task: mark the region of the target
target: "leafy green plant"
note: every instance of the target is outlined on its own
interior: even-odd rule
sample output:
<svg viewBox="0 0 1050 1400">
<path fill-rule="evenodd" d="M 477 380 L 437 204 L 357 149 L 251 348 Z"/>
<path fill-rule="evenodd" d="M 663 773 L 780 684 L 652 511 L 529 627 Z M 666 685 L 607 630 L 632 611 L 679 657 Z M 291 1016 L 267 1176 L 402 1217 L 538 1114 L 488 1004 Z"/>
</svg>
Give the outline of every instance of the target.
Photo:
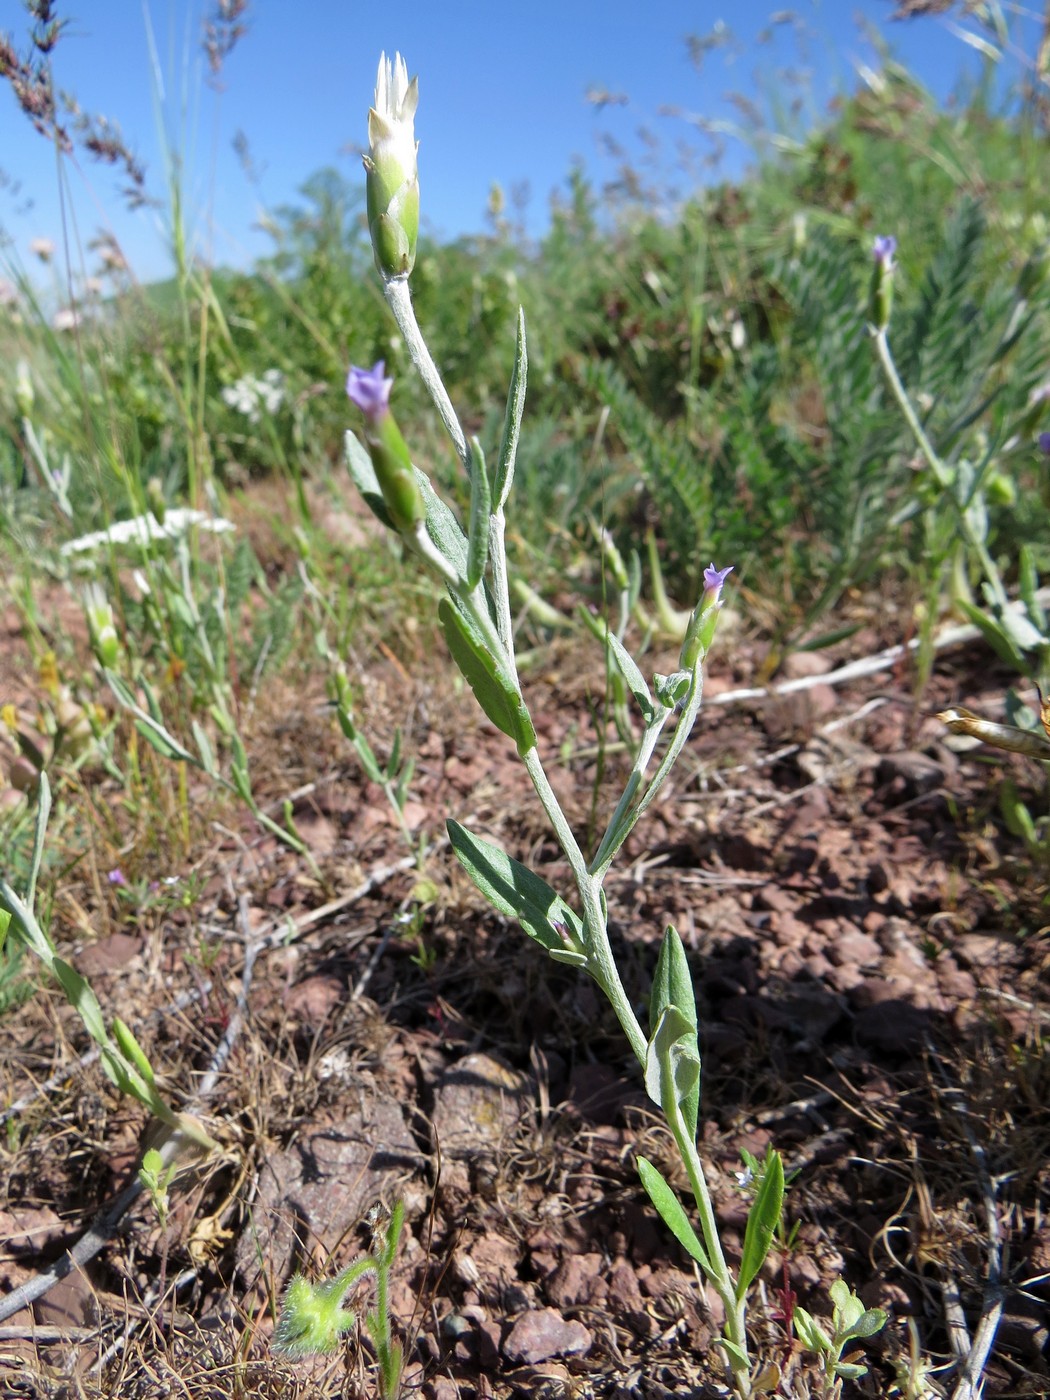
<svg viewBox="0 0 1050 1400">
<path fill-rule="evenodd" d="M 400 1392 L 403 1355 L 401 1344 L 393 1339 L 389 1306 L 389 1281 L 404 1220 L 404 1204 L 398 1200 L 389 1212 L 377 1205 L 368 1213 L 372 1237 L 371 1250 L 327 1283 L 311 1284 L 304 1275 L 296 1274 L 286 1288 L 274 1336 L 273 1348 L 296 1357 L 334 1352 L 355 1320 L 355 1314 L 345 1306 L 346 1297 L 355 1286 L 367 1277 L 374 1281 L 375 1303 L 365 1314 L 365 1324 L 377 1355 L 382 1400 L 396 1400 Z"/>
<path fill-rule="evenodd" d="M 491 471 L 477 437 L 468 443 L 416 319 L 408 281 L 415 260 L 418 212 L 413 125 L 418 90 L 399 55 L 391 65 L 383 56 L 369 123 L 368 202 L 374 253 L 389 305 L 471 483 L 466 529 L 416 466 L 388 403 L 394 382 L 380 362 L 370 371 L 351 368 L 347 392 L 365 418 L 361 439 L 347 434 L 347 463 L 362 496 L 378 518 L 424 561 L 446 588 L 438 612 L 449 650 L 487 718 L 513 742 L 571 868 L 578 909 L 537 874 L 455 820 L 447 824 L 452 846 L 474 883 L 498 911 L 515 919 L 552 959 L 588 973 L 609 1001 L 642 1068 L 647 1093 L 663 1111 L 689 1181 L 700 1224 L 699 1236 L 667 1181 L 647 1158 L 638 1161 L 643 1183 L 659 1213 L 722 1300 L 726 1318 L 721 1343 L 735 1390 L 745 1397 L 766 1386 L 766 1371 L 753 1371 L 746 1326 L 746 1298 L 777 1234 L 785 1178 L 779 1154 L 768 1152 L 748 1217 L 742 1261 L 735 1275 L 726 1261 L 697 1143 L 700 1069 L 697 1010 L 684 948 L 673 927 L 664 934 L 650 1001 L 649 1032 L 643 1031 L 622 983 L 609 940 L 604 880 L 626 838 L 662 788 L 693 727 L 701 703 L 704 660 L 713 641 L 727 569 L 706 569 L 703 592 L 688 621 L 677 672 L 647 680 L 620 638 L 632 601 L 631 575 L 615 550 L 604 550 L 621 595 L 619 628 L 601 629 L 609 669 L 619 677 L 643 721 L 629 780 L 593 856 L 586 858 L 551 785 L 538 749 L 534 724 L 520 684 L 513 635 L 505 538 L 524 404 L 528 361 L 524 317 L 519 311 L 515 360 L 499 452 Z M 672 719 L 672 738 L 657 762 L 658 741 Z"/>
<path fill-rule="evenodd" d="M 216 1145 L 197 1118 L 173 1109 L 159 1091 L 152 1065 L 127 1024 L 115 1015 L 108 1026 L 101 1006 L 88 981 L 59 954 L 37 918 L 35 910 L 37 887 L 51 806 L 50 787 L 46 772 L 40 774 L 37 789 L 37 816 L 31 865 L 26 885 L 21 896 L 4 880 L 0 878 L 0 952 L 11 931 L 25 948 L 35 954 L 58 983 L 72 1007 L 78 1012 L 85 1029 L 99 1047 L 102 1069 L 121 1092 L 133 1097 L 185 1140 L 210 1152 Z"/>
<path fill-rule="evenodd" d="M 831 1285 L 830 1292 L 833 1309 L 830 1332 L 801 1305 L 794 1308 L 793 1323 L 797 1336 L 804 1346 L 818 1356 L 824 1381 L 824 1394 L 837 1400 L 846 1381 L 858 1380 L 867 1374 L 867 1366 L 861 1361 L 859 1352 L 842 1355 L 849 1343 L 869 1338 L 886 1326 L 887 1314 L 882 1308 L 867 1309 L 844 1280 L 838 1279 Z"/>
</svg>

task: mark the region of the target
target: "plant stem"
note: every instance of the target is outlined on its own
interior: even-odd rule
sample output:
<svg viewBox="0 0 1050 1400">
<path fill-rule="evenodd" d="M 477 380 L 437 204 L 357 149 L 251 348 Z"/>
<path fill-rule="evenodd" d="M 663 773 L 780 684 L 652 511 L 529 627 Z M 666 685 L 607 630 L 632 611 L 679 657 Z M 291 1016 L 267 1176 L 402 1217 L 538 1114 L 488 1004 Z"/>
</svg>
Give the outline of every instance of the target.
<svg viewBox="0 0 1050 1400">
<path fill-rule="evenodd" d="M 723 1304 L 725 1316 L 723 1328 L 727 1340 L 739 1348 L 746 1359 L 748 1354 L 744 1300 L 737 1298 L 733 1280 L 722 1250 L 714 1210 L 701 1161 L 695 1143 L 684 1122 L 680 1108 L 672 1090 L 666 1094 L 663 1108 L 685 1166 L 696 1205 L 704 1243 L 710 1266 L 709 1279 Z M 742 1366 L 730 1355 L 729 1362 L 735 1388 L 743 1398 L 751 1394 L 748 1363 Z"/>
<path fill-rule="evenodd" d="M 470 456 L 464 433 L 418 324 L 411 298 L 408 277 L 403 276 L 384 281 L 384 294 L 407 345 L 413 361 L 439 413 L 461 461 L 469 476 Z"/>
<path fill-rule="evenodd" d="M 523 754 L 523 760 L 535 790 L 554 829 L 559 843 L 570 864 L 581 900 L 589 971 L 596 979 L 610 1002 L 640 1064 L 644 1067 L 647 1048 L 647 1041 L 621 982 L 608 939 L 607 918 L 601 894 L 601 882 L 588 871 L 586 861 L 547 777 L 536 747 Z"/>
<path fill-rule="evenodd" d="M 995 594 L 997 603 L 1003 608 L 1008 601 L 999 571 L 987 550 L 985 542 L 974 530 L 966 510 L 955 496 L 953 478 L 930 442 L 899 377 L 888 341 L 887 330 L 883 328 L 874 332 L 873 337 L 879 359 L 898 405 L 938 485 L 948 496 L 954 506 L 961 530 L 980 560 L 985 577 Z"/>
</svg>

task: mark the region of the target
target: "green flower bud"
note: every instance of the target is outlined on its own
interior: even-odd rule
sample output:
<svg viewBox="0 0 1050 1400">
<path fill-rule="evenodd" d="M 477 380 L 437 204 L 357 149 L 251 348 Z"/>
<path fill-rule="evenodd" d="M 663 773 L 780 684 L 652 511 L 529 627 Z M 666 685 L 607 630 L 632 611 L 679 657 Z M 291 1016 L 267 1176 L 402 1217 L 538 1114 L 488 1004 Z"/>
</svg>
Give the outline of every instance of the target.
<svg viewBox="0 0 1050 1400">
<path fill-rule="evenodd" d="M 273 1338 L 274 1348 L 296 1357 L 331 1353 L 337 1349 L 341 1335 L 353 1325 L 354 1315 L 342 1307 L 347 1285 L 340 1279 L 328 1284 L 312 1285 L 302 1275 L 296 1275 L 289 1284 L 284 1297 L 280 1316 Z"/>
<path fill-rule="evenodd" d="M 19 359 L 16 366 L 15 393 L 16 404 L 22 417 L 27 419 L 31 417 L 34 404 L 34 390 L 29 365 L 25 359 Z"/>
<path fill-rule="evenodd" d="M 897 241 L 893 235 L 879 236 L 874 240 L 873 253 L 874 262 L 869 292 L 869 320 L 876 330 L 883 331 L 888 327 L 892 307 L 893 279 Z"/>
<path fill-rule="evenodd" d="M 148 508 L 159 525 L 163 525 L 166 517 L 166 503 L 161 482 L 158 477 L 151 477 L 147 483 L 146 490 L 146 497 Z"/>
<path fill-rule="evenodd" d="M 119 656 L 120 646 L 112 609 L 99 585 L 91 584 L 85 592 L 85 607 L 92 646 L 100 663 L 105 667 L 111 669 L 115 666 Z"/>
<path fill-rule="evenodd" d="M 704 659 L 714 637 L 721 604 L 721 594 L 725 579 L 733 566 L 719 570 L 712 563 L 704 572 L 705 590 L 690 619 L 680 655 L 680 667 L 686 671 L 692 671 L 700 660 Z"/>
<path fill-rule="evenodd" d="M 375 105 L 369 110 L 369 154 L 363 158 L 366 171 L 367 214 L 376 267 L 385 280 L 409 275 L 415 262 L 419 223 L 419 192 L 414 117 L 418 101 L 418 79 L 408 80 L 406 63 L 398 52 L 392 63 L 383 53 L 380 59 L 375 94 Z"/>
</svg>

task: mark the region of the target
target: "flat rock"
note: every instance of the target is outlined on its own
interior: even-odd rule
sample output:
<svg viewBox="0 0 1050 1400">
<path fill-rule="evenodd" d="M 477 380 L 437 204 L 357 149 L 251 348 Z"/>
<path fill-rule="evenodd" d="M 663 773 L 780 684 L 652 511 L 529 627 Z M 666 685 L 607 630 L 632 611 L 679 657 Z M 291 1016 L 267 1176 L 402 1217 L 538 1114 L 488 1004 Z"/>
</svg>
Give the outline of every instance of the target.
<svg viewBox="0 0 1050 1400">
<path fill-rule="evenodd" d="M 398 1102 L 379 1097 L 334 1120 L 305 1126 L 295 1143 L 270 1157 L 260 1170 L 258 1193 L 252 1209 L 252 1225 L 239 1239 L 236 1254 L 236 1271 L 254 1281 L 260 1274 L 281 1279 L 317 1248 L 326 1257 L 347 1239 L 356 1240 L 355 1227 L 379 1198 L 387 1203 L 406 1195 L 406 1188 L 425 1165 Z"/>
<path fill-rule="evenodd" d="M 436 1088 L 432 1122 L 432 1140 L 435 1151 L 440 1151 L 442 1162 L 441 1184 L 444 1189 L 470 1190 L 472 1173 L 483 1170 L 485 1159 L 494 1162 L 525 1115 L 530 1111 L 533 1097 L 528 1078 L 492 1056 L 476 1053 L 466 1056 L 446 1070 Z"/>
<path fill-rule="evenodd" d="M 564 1318 L 553 1308 L 543 1308 L 524 1313 L 516 1320 L 503 1344 L 503 1354 L 509 1360 L 522 1364 L 536 1364 L 557 1356 L 584 1355 L 589 1351 L 593 1341 L 592 1335 L 582 1323 Z"/>
</svg>

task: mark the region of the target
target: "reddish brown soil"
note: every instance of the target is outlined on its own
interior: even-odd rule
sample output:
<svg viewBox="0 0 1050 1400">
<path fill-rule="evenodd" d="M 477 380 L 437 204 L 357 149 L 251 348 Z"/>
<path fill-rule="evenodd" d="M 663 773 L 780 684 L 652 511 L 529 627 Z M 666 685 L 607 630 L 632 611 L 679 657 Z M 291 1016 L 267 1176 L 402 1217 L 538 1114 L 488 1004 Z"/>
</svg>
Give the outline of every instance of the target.
<svg viewBox="0 0 1050 1400">
<path fill-rule="evenodd" d="M 407 819 L 432 844 L 423 867 L 386 874 L 362 897 L 346 897 L 405 853 L 381 792 L 365 780 L 315 693 L 274 689 L 263 702 L 251 748 L 257 792 L 275 800 L 294 790 L 296 821 L 322 868 L 329 888 L 245 821 L 201 858 L 203 889 L 188 909 L 133 918 L 115 901 L 94 907 L 83 867 L 70 873 L 56 909 L 103 1001 L 131 1018 L 178 1096 L 208 1064 L 243 988 L 244 940 L 287 928 L 287 943 L 260 952 L 247 991 L 247 1019 L 207 1112 L 226 1155 L 184 1179 L 166 1232 L 140 1198 L 102 1254 L 20 1317 L 27 1340 L 7 1343 L 0 1395 L 354 1395 L 375 1393 L 366 1341 L 321 1366 L 266 1359 L 275 1299 L 293 1267 L 330 1271 L 363 1247 L 362 1218 L 375 1199 L 404 1199 L 408 1220 L 392 1300 L 413 1386 L 432 1399 L 512 1395 L 703 1396 L 724 1393 L 717 1350 L 718 1309 L 642 1196 L 633 1157 L 643 1151 L 680 1187 L 683 1179 L 616 1024 L 594 989 L 484 907 L 441 839 L 446 815 L 499 842 L 569 895 L 568 875 L 508 742 L 489 727 L 433 657 L 371 673 L 361 721 L 383 756 L 392 733 L 386 704 L 403 714 L 406 748 L 418 758 Z M 784 1321 L 795 1300 L 826 1318 L 828 1283 L 841 1276 L 892 1318 L 865 1350 L 873 1371 L 854 1394 L 888 1395 L 913 1322 L 927 1358 L 951 1361 L 950 1318 L 974 1333 L 988 1298 L 990 1259 L 1002 1270 L 1003 1315 L 986 1371 L 988 1396 L 1039 1396 L 1050 1390 L 1046 1312 L 1050 1288 L 1046 881 L 999 819 L 995 793 L 1007 765 L 1039 811 L 1041 775 L 1019 760 L 952 752 L 932 713 L 951 701 L 998 718 L 1006 683 L 977 646 L 944 659 L 918 717 L 903 674 L 792 700 L 707 708 L 663 802 L 636 831 L 608 886 L 613 935 L 627 989 L 643 1008 L 661 931 L 671 921 L 686 942 L 700 1005 L 704 1062 L 702 1141 L 728 1254 L 739 1251 L 747 1202 L 737 1181 L 742 1146 L 759 1156 L 772 1140 L 794 1174 L 786 1202 L 791 1247 L 773 1251 L 751 1316 L 757 1352 L 784 1367 L 783 1396 L 822 1393 Z M 3 1158 L 9 1284 L 57 1258 L 134 1170 L 143 1118 L 89 1065 L 24 1111 Z M 595 828 L 610 802 L 592 797 L 600 765 L 612 792 L 623 755 L 597 752 L 592 714 L 603 680 L 572 677 L 578 651 L 566 648 L 526 682 L 558 789 L 581 833 Z M 4 1091 L 13 1099 L 85 1047 L 81 1031 L 58 1001 L 41 996 L 5 1018 Z M 748 677 L 748 648 L 739 644 L 735 678 L 712 668 L 711 692 Z M 210 989 L 178 1014 L 145 1015 L 209 981 Z M 342 898 L 342 907 L 311 921 L 309 911 Z"/>
</svg>

